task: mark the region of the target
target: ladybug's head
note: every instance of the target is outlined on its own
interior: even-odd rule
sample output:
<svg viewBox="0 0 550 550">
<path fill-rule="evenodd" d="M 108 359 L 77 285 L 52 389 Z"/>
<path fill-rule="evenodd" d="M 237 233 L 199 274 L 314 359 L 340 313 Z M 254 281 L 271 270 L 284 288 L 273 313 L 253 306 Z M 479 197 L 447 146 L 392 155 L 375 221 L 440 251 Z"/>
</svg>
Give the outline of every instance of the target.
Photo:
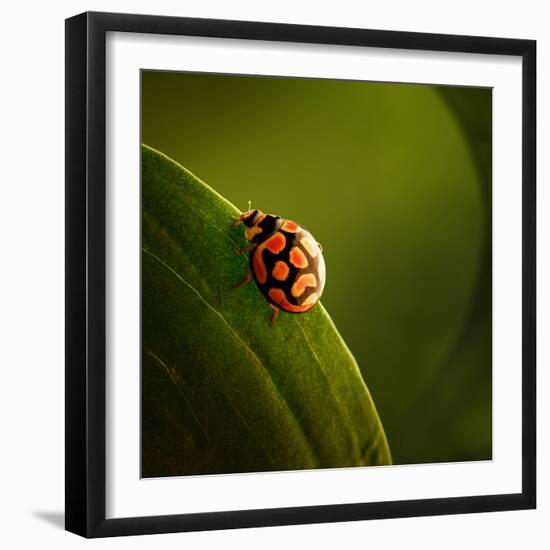
<svg viewBox="0 0 550 550">
<path fill-rule="evenodd" d="M 244 223 L 248 227 L 252 227 L 263 217 L 263 213 L 256 209 L 252 209 L 247 211 L 242 214 L 236 224 Z"/>
<path fill-rule="evenodd" d="M 243 213 L 235 223 L 235 227 L 243 223 L 246 227 L 245 236 L 248 241 L 257 244 L 264 240 L 281 227 L 283 220 L 278 216 L 267 214 L 267 215 L 256 209 L 249 209 Z"/>
</svg>

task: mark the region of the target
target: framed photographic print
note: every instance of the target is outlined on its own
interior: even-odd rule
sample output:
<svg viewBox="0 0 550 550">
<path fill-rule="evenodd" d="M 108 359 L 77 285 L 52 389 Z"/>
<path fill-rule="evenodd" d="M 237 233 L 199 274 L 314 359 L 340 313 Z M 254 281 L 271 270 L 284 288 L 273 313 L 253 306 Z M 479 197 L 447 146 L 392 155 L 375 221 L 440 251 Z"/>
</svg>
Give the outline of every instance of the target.
<svg viewBox="0 0 550 550">
<path fill-rule="evenodd" d="M 87 12 L 66 20 L 66 529 L 92 537 L 535 508 L 535 41 L 525 40 Z"/>
</svg>

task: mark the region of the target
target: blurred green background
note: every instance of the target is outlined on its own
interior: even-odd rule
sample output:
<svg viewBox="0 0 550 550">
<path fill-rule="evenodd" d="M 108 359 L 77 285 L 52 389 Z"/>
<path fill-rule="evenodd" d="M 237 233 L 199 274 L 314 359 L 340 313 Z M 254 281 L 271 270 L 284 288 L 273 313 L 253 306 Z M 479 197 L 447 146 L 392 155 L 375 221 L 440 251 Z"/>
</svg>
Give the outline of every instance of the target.
<svg viewBox="0 0 550 550">
<path fill-rule="evenodd" d="M 322 301 L 354 355 L 378 408 L 396 464 L 490 459 L 492 455 L 491 312 L 491 161 L 492 94 L 490 89 L 387 83 L 142 71 L 142 141 L 176 160 L 244 211 L 250 199 L 255 208 L 295 220 L 311 231 L 322 245 L 327 265 L 327 282 Z"/>
</svg>

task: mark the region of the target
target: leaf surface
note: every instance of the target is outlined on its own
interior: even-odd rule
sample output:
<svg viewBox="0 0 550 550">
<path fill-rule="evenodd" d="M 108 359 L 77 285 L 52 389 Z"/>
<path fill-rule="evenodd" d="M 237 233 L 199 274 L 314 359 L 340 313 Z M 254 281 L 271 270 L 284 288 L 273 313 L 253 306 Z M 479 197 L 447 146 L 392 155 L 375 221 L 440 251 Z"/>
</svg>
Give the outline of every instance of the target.
<svg viewBox="0 0 550 550">
<path fill-rule="evenodd" d="M 274 327 L 270 327 L 271 310 L 253 282 L 237 290 L 233 286 L 244 278 L 248 269 L 248 258 L 233 251 L 246 245 L 242 227 L 231 227 L 240 213 L 234 206 L 184 168 L 152 148 L 142 147 L 142 476 L 150 476 L 265 471 L 390 464 L 390 452 L 378 414 L 355 361 L 321 304 L 305 315 L 280 314 Z"/>
</svg>

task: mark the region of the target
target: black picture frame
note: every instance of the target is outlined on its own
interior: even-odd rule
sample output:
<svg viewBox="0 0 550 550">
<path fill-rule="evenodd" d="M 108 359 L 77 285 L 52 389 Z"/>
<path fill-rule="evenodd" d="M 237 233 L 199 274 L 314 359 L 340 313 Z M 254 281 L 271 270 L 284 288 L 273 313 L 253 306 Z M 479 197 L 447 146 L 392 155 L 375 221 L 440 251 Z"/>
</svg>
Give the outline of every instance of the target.
<svg viewBox="0 0 550 550">
<path fill-rule="evenodd" d="M 66 19 L 66 529 L 82 536 L 93 537 L 252 527 L 528 509 L 536 507 L 536 199 L 536 41 L 528 40 L 280 24 L 107 13 L 85 13 Z M 106 129 L 105 92 L 106 86 L 105 47 L 107 31 L 212 37 L 455 52 L 508 55 L 521 57 L 523 72 L 522 168 L 522 301 L 522 489 L 521 493 L 385 502 L 301 507 L 106 519 L 105 508 L 106 406 L 106 210 L 105 147 Z"/>
</svg>

